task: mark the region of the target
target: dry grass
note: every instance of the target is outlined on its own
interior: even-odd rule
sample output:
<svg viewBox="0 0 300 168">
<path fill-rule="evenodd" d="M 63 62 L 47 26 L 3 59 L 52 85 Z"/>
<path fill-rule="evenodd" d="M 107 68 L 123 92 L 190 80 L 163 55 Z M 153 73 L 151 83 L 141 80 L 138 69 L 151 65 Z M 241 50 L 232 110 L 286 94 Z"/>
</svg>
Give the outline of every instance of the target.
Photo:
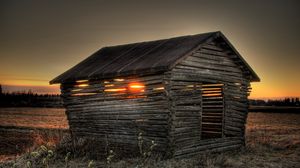
<svg viewBox="0 0 300 168">
<path fill-rule="evenodd" d="M 277 168 L 296 167 L 300 167 L 300 114 L 294 114 L 262 113 L 250 113 L 248 118 L 246 136 L 246 147 L 236 151 L 212 154 L 208 153 L 190 158 L 177 160 L 177 159 L 162 160 L 157 156 L 152 156 L 145 165 L 144 167 L 180 168 L 185 167 L 187 168 L 202 167 L 210 168 L 215 167 L 241 167 L 245 168 L 260 167 L 273 167 Z M 54 157 L 49 160 L 49 167 L 65 167 L 65 157 L 68 151 L 74 151 L 78 153 L 75 157 L 72 153 L 68 166 L 69 167 L 87 167 L 92 157 L 88 156 L 88 153 L 84 153 L 84 148 L 91 151 L 96 148 L 89 148 L 86 141 L 78 141 L 78 148 L 74 149 L 71 144 L 71 140 L 66 136 L 58 145 L 48 144 L 49 148 L 54 150 Z M 115 157 L 112 164 L 107 165 L 105 158 L 93 162 L 93 167 L 102 167 L 123 168 L 130 167 L 135 168 L 140 160 L 140 158 L 119 159 L 119 157 Z M 20 156 L 17 160 L 16 167 L 23 167 L 29 159 L 36 167 L 41 167 L 42 156 L 39 158 L 32 158 L 29 153 Z M 10 167 L 13 165 L 13 161 L 0 164 L 0 167 Z M 40 144 L 44 142 L 39 142 Z"/>
<path fill-rule="evenodd" d="M 24 127 L 41 128 L 66 129 L 68 128 L 67 119 L 65 113 L 65 109 L 61 108 L 39 108 L 24 107 L 20 108 L 0 108 L 0 120 L 1 126 L 9 126 Z"/>
</svg>

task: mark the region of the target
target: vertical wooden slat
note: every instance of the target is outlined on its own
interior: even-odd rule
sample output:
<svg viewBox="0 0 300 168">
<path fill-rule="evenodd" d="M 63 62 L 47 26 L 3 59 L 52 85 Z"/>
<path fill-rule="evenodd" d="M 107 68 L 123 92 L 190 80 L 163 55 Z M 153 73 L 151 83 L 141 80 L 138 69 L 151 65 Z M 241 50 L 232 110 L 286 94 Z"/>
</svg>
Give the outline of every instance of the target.
<svg viewBox="0 0 300 168">
<path fill-rule="evenodd" d="M 223 133 L 223 123 L 224 117 L 223 119 L 224 111 L 224 105 L 223 84 L 215 83 L 206 83 L 202 85 L 202 93 L 203 103 L 201 104 L 204 104 L 202 108 L 203 113 L 201 126 L 202 124 L 202 139 L 217 138 L 221 138 Z"/>
</svg>

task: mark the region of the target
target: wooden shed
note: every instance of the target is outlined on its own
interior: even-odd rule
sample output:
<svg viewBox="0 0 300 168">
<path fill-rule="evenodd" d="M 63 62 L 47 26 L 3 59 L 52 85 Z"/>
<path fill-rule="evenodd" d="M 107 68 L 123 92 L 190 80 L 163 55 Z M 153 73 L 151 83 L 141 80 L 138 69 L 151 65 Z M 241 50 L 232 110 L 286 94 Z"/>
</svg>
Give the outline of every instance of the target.
<svg viewBox="0 0 300 168">
<path fill-rule="evenodd" d="M 125 151 L 137 150 L 137 135 L 142 132 L 145 143 L 153 140 L 159 145 L 154 149 L 169 157 L 184 157 L 197 154 L 206 151 L 221 151 L 239 148 L 244 145 L 245 126 L 248 109 L 248 96 L 251 90 L 250 83 L 261 80 L 221 32 L 209 33 L 178 37 L 160 40 L 121 45 L 102 48 L 69 70 L 52 80 L 50 84 L 61 84 L 61 91 L 71 132 L 76 136 L 93 137 L 100 141 L 107 141 Z"/>
</svg>

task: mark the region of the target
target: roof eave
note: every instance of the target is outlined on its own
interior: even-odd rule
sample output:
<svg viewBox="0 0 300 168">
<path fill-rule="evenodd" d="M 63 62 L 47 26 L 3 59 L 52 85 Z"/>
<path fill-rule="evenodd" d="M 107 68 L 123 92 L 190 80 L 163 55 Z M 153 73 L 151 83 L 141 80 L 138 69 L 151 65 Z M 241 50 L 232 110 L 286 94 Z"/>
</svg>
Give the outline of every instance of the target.
<svg viewBox="0 0 300 168">
<path fill-rule="evenodd" d="M 226 37 L 221 31 L 218 31 L 216 35 L 219 37 L 223 38 L 228 45 L 234 52 L 242 61 L 245 65 L 248 70 L 250 71 L 251 75 L 250 83 L 251 82 L 260 82 L 260 78 L 258 76 L 251 67 L 246 61 L 235 48 Z"/>
</svg>

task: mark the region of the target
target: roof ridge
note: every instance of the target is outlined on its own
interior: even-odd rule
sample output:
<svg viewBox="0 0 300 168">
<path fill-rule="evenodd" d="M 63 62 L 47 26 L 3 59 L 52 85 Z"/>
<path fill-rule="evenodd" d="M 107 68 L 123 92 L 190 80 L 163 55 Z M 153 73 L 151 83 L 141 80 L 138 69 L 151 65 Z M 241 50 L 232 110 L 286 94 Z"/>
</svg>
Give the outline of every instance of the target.
<svg viewBox="0 0 300 168">
<path fill-rule="evenodd" d="M 194 34 L 184 35 L 178 36 L 174 36 L 166 38 L 164 38 L 153 40 L 149 40 L 137 42 L 127 43 L 124 44 L 110 45 L 102 47 L 103 48 L 118 47 L 129 45 L 133 45 L 141 43 L 155 42 L 167 40 L 171 40 L 173 39 L 187 37 L 196 36 L 210 34 L 214 34 L 222 32 L 220 31 L 216 31 L 212 32 L 202 33 Z"/>
</svg>

